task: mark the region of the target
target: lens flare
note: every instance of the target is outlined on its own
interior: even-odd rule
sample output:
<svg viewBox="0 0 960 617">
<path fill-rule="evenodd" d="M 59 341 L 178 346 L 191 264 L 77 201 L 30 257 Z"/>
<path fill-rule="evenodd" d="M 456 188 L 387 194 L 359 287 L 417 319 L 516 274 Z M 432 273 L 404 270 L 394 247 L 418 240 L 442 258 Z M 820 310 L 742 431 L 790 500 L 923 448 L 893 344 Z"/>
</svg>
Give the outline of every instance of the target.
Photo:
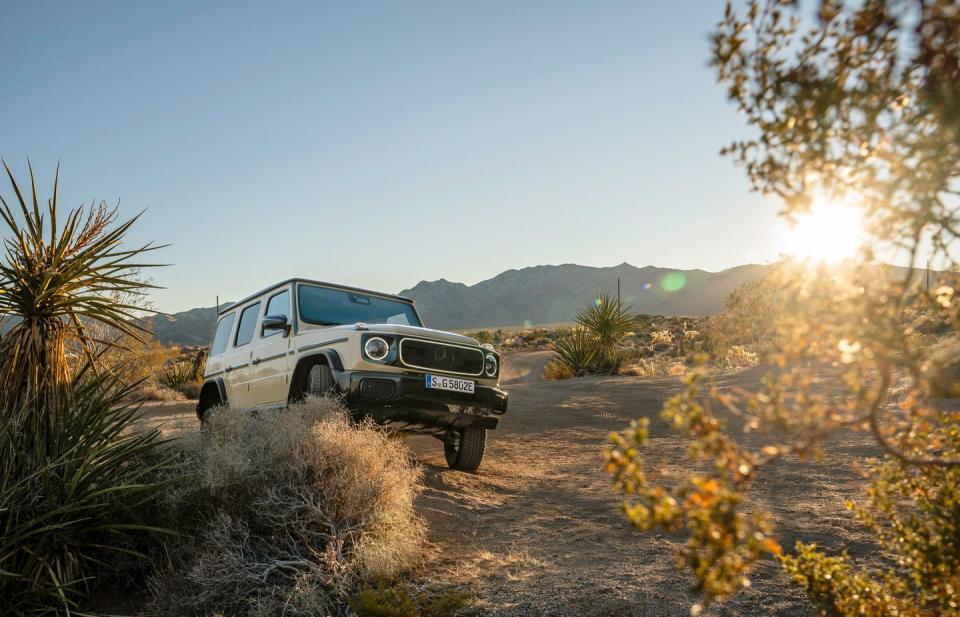
<svg viewBox="0 0 960 617">
<path fill-rule="evenodd" d="M 666 275 L 661 281 L 661 287 L 668 292 L 673 292 L 681 290 L 687 284 L 687 278 L 682 272 L 673 272 Z"/>
<path fill-rule="evenodd" d="M 809 212 L 798 217 L 795 224 L 788 232 L 785 252 L 790 255 L 799 259 L 818 262 L 835 263 L 851 258 L 857 253 L 863 240 L 863 224 L 862 211 L 857 207 L 843 203 L 832 203 L 817 201 L 812 206 Z"/>
</svg>

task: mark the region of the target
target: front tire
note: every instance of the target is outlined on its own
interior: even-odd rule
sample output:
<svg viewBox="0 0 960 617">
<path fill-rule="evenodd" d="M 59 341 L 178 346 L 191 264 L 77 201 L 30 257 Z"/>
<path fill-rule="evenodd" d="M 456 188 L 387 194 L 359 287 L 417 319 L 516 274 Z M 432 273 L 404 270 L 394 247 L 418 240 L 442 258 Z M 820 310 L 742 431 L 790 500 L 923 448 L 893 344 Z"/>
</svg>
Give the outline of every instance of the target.
<svg viewBox="0 0 960 617">
<path fill-rule="evenodd" d="M 321 396 L 330 395 L 336 393 L 336 383 L 331 368 L 326 364 L 319 362 L 314 364 L 304 371 L 297 371 L 300 373 L 292 390 L 290 398 L 291 403 L 302 402 L 308 395 Z"/>
<path fill-rule="evenodd" d="M 472 427 L 453 432 L 444 441 L 444 452 L 449 467 L 461 471 L 474 471 L 479 467 L 484 457 L 487 429 Z"/>
</svg>

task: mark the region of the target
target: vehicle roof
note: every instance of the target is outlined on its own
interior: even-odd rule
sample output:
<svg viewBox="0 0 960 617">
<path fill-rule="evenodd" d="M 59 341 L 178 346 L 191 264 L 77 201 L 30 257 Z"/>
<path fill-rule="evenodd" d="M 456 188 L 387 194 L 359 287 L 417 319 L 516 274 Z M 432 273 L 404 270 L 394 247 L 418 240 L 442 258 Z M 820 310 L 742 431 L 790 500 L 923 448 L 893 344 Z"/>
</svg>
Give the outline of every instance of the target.
<svg viewBox="0 0 960 617">
<path fill-rule="evenodd" d="M 411 304 L 415 301 L 407 297 L 338 284 L 320 281 L 299 277 L 294 277 L 274 284 L 263 289 L 227 306 L 222 309 L 218 310 L 218 317 L 223 314 L 235 309 L 244 304 L 277 288 L 293 283 L 304 283 L 327 287 L 393 299 Z"/>
</svg>

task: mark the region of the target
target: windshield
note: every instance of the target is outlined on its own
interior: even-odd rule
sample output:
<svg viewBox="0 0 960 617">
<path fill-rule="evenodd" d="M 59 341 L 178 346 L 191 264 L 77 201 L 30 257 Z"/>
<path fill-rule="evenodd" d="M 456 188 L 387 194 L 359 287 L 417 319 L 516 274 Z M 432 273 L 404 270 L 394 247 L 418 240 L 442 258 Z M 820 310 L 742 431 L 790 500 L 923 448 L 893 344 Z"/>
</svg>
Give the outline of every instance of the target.
<svg viewBox="0 0 960 617">
<path fill-rule="evenodd" d="M 302 284 L 298 286 L 298 299 L 300 319 L 308 323 L 327 326 L 353 324 L 359 322 L 422 326 L 413 307 L 410 303 L 343 290 Z"/>
</svg>

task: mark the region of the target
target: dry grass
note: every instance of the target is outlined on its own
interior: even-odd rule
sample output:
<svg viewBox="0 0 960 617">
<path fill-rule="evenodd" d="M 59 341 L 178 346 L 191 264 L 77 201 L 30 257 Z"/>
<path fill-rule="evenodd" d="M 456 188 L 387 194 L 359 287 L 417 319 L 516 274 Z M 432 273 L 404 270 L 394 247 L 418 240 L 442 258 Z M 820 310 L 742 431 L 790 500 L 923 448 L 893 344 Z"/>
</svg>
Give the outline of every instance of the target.
<svg viewBox="0 0 960 617">
<path fill-rule="evenodd" d="M 741 345 L 733 345 L 725 350 L 720 356 L 714 359 L 714 363 L 718 368 L 726 370 L 733 370 L 757 366 L 759 362 L 759 354 L 751 351 Z"/>
<path fill-rule="evenodd" d="M 286 410 L 253 414 L 231 410 L 214 414 L 202 436 L 194 434 L 176 443 L 180 470 L 191 480 L 167 491 L 167 513 L 177 523 L 184 540 L 170 549 L 169 563 L 153 579 L 153 614 L 211 614 L 215 612 L 236 616 L 291 614 L 336 614 L 343 610 L 345 600 L 362 582 L 394 577 L 420 562 L 426 528 L 412 507 L 420 474 L 402 443 L 372 424 L 353 424 L 337 401 L 330 399 L 314 399 Z"/>
<path fill-rule="evenodd" d="M 183 392 L 169 388 L 152 380 L 148 379 L 138 386 L 131 394 L 129 398 L 134 401 L 176 401 L 185 400 L 185 396 Z"/>
<path fill-rule="evenodd" d="M 573 370 L 554 359 L 549 362 L 545 368 L 544 366 L 543 376 L 546 381 L 554 381 L 570 379 L 574 376 Z"/>
<path fill-rule="evenodd" d="M 646 358 L 638 358 L 632 361 L 630 365 L 625 367 L 620 370 L 620 375 L 626 375 L 642 377 L 660 377 L 672 375 L 677 376 L 683 375 L 686 371 L 686 366 L 683 361 L 676 358 L 664 355 L 659 355 Z"/>
<path fill-rule="evenodd" d="M 673 344 L 673 336 L 670 331 L 666 329 L 655 330 L 650 333 L 650 340 L 652 345 L 657 346 L 669 346 Z"/>
</svg>

